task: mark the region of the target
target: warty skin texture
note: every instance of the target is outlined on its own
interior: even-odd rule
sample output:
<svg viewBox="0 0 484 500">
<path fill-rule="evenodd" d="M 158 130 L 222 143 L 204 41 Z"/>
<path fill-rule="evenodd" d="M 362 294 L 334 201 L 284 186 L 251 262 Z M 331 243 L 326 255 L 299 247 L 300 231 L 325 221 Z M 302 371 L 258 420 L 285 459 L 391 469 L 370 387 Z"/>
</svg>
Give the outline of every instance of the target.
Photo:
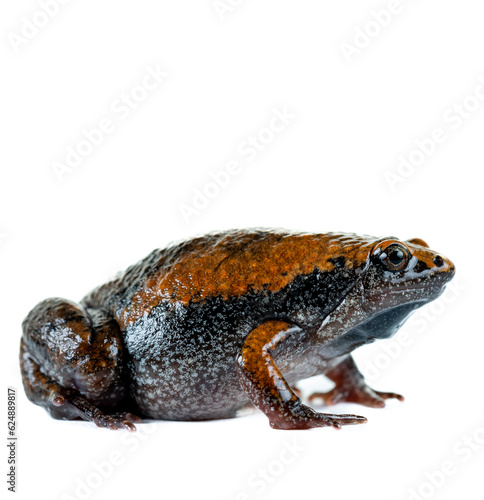
<svg viewBox="0 0 484 500">
<path fill-rule="evenodd" d="M 78 304 L 59 298 L 47 299 L 36 306 L 24 320 L 20 361 L 25 390 L 30 400 L 46 409 L 54 418 L 91 420 L 101 427 L 133 429 L 138 417 L 177 420 L 201 420 L 233 417 L 246 406 L 254 405 L 267 415 L 272 428 L 290 429 L 363 423 L 364 417 L 318 413 L 302 403 L 292 387 L 299 380 L 323 373 L 337 384 L 333 392 L 318 395 L 329 405 L 344 400 L 380 408 L 388 398 L 403 398 L 397 394 L 374 391 L 366 385 L 351 357 L 352 350 L 376 339 L 392 337 L 413 311 L 438 297 L 455 273 L 453 262 L 429 249 L 424 240 L 401 241 L 393 237 L 381 238 L 342 233 L 310 234 L 281 230 L 249 229 L 215 233 L 176 243 L 154 252 L 113 280 L 91 292 Z"/>
</svg>

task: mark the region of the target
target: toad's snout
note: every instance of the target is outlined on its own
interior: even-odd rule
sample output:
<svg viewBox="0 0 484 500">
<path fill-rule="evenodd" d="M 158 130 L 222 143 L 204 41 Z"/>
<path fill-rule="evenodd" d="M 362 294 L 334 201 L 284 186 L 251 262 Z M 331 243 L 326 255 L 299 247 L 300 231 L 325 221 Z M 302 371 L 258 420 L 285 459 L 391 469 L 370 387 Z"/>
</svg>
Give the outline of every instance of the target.
<svg viewBox="0 0 484 500">
<path fill-rule="evenodd" d="M 434 270 L 438 273 L 441 278 L 446 281 L 450 281 L 454 277 L 455 273 L 455 266 L 453 262 L 449 259 L 439 254 L 433 257 Z"/>
</svg>

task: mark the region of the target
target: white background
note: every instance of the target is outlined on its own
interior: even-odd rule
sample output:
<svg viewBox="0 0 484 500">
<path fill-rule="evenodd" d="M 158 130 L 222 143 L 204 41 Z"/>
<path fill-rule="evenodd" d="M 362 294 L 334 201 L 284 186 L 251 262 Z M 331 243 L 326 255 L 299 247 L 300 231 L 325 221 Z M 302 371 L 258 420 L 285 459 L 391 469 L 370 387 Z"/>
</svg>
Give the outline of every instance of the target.
<svg viewBox="0 0 484 500">
<path fill-rule="evenodd" d="M 277 499 L 293 495 L 384 500 L 426 498 L 453 499 L 462 493 L 473 499 L 483 496 L 484 432 L 482 305 L 483 234 L 482 229 L 483 102 L 474 96 L 484 81 L 482 6 L 477 1 L 402 0 L 396 14 L 371 14 L 388 8 L 388 2 L 374 0 L 310 1 L 220 2 L 218 12 L 211 0 L 126 2 L 82 0 L 53 8 L 45 26 L 33 29 L 28 23 L 46 21 L 36 0 L 1 3 L 1 100 L 0 301 L 2 309 L 3 431 L 6 436 L 6 385 L 18 388 L 18 498 L 138 498 Z M 340 430 L 273 431 L 262 414 L 220 422 L 140 424 L 137 435 L 102 430 L 89 423 L 55 421 L 24 397 L 17 363 L 22 319 L 37 302 L 51 295 L 78 300 L 89 290 L 169 241 L 217 229 L 252 226 L 281 227 L 312 231 L 347 231 L 382 236 L 419 237 L 456 262 L 457 276 L 444 298 L 405 326 L 395 338 L 360 349 L 355 357 L 375 388 L 403 393 L 406 403 L 391 401 L 383 411 L 347 404 L 333 409 L 368 416 L 369 424 Z M 52 164 L 65 162 L 68 147 L 74 148 L 103 119 L 111 120 L 111 132 L 67 173 L 57 176 Z M 240 170 L 216 195 L 209 176 L 235 160 Z M 184 219 L 181 208 L 191 205 L 197 189 L 210 191 L 212 197 L 196 215 Z M 266 130 L 276 108 L 293 115 L 285 129 L 270 136 Z M 141 85 L 149 67 L 167 72 L 163 82 L 143 95 Z M 255 156 L 241 150 L 248 137 L 260 135 L 268 143 Z M 119 110 L 119 98 L 134 91 L 137 109 Z M 399 157 L 412 157 L 419 166 L 398 172 Z M 415 140 L 424 141 L 430 154 L 415 153 Z M 384 175 L 402 174 L 393 190 Z M 3 447 L 1 471 L 7 471 L 7 447 Z M 331 387 L 320 379 L 309 381 L 314 388 Z M 435 133 L 441 144 L 427 142 Z"/>
</svg>

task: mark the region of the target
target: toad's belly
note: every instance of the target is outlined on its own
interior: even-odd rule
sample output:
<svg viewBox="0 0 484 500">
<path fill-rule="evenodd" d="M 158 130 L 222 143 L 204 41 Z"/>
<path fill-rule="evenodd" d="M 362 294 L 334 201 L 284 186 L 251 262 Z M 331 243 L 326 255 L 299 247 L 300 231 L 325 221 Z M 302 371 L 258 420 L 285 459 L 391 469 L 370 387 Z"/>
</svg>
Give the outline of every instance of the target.
<svg viewBox="0 0 484 500">
<path fill-rule="evenodd" d="M 140 414 L 152 418 L 168 420 L 196 420 L 226 418 L 234 417 L 240 409 L 250 403 L 240 384 L 236 366 L 236 360 L 246 337 L 253 329 L 252 325 L 240 323 L 237 328 L 219 323 L 217 330 L 192 329 L 188 324 L 181 328 L 181 322 L 169 329 L 158 325 L 150 325 L 148 318 L 143 325 L 138 324 L 125 332 L 125 343 L 129 354 L 127 365 L 130 382 L 130 393 Z M 306 332 L 301 329 L 291 340 L 286 339 L 285 344 L 274 356 L 276 364 L 290 384 L 325 371 L 328 367 L 328 362 L 318 349 L 313 348 L 305 343 Z"/>
<path fill-rule="evenodd" d="M 161 360 L 148 359 L 144 362 L 130 363 L 131 381 L 131 393 L 140 414 L 151 418 L 167 420 L 197 420 L 231 418 L 236 416 L 239 411 L 251 403 L 240 385 L 236 368 L 235 356 L 228 356 L 224 353 L 213 352 L 207 353 L 202 350 L 183 355 L 162 357 L 166 353 L 160 352 Z M 284 377 L 290 385 L 309 377 L 323 373 L 335 364 L 330 361 L 321 361 L 319 356 L 310 355 L 300 357 L 280 367 Z"/>
<path fill-rule="evenodd" d="M 170 420 L 194 420 L 230 418 L 249 401 L 239 383 L 234 356 L 227 354 L 236 352 L 235 345 L 225 345 L 226 351 L 221 351 L 214 346 L 196 345 L 187 345 L 184 350 L 171 349 L 165 346 L 145 358 L 131 360 L 128 365 L 130 373 L 130 392 L 141 414 L 151 418 Z"/>
<path fill-rule="evenodd" d="M 236 368 L 236 357 L 242 346 L 245 338 L 253 328 L 253 324 L 225 315 L 218 319 L 197 314 L 190 315 L 181 310 L 172 310 L 141 318 L 124 331 L 125 345 L 128 352 L 126 365 L 130 382 L 130 393 L 140 414 L 152 418 L 172 420 L 193 420 L 226 418 L 234 416 L 238 409 L 247 404 L 248 400 L 239 383 Z"/>
</svg>

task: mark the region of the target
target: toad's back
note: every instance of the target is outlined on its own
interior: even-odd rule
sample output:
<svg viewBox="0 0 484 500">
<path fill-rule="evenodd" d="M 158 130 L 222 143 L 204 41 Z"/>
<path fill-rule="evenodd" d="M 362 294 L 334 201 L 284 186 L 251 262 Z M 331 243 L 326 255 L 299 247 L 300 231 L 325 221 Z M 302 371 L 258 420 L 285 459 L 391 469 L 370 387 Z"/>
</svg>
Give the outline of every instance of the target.
<svg viewBox="0 0 484 500">
<path fill-rule="evenodd" d="M 323 272 L 345 268 L 350 272 L 364 268 L 371 247 L 378 239 L 349 233 L 336 233 L 318 234 L 291 232 L 282 230 L 249 229 L 212 233 L 190 240 L 174 243 L 163 249 L 155 250 L 143 260 L 127 269 L 121 276 L 95 290 L 83 299 L 84 304 L 110 309 L 123 329 L 162 303 L 179 307 L 217 297 L 224 300 L 264 291 L 275 293 L 287 286 L 298 277 L 311 274 L 316 268 Z"/>
</svg>

